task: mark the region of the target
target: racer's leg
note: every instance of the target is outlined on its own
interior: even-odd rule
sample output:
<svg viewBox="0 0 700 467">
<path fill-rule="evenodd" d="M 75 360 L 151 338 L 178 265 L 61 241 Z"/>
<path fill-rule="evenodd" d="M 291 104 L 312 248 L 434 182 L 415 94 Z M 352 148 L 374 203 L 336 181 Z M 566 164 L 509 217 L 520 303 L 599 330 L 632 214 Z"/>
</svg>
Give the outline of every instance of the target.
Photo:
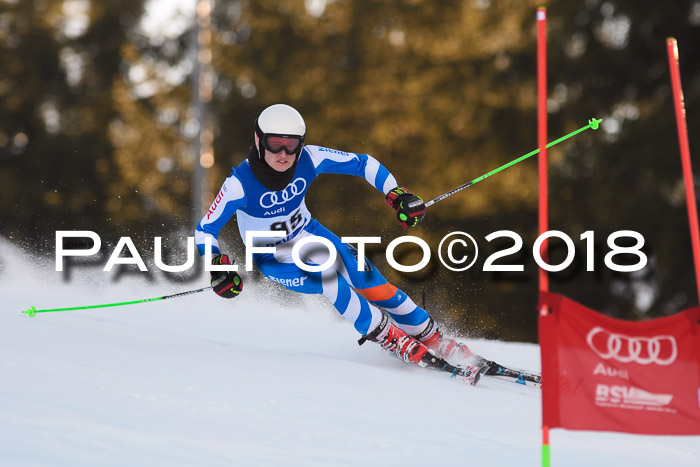
<svg viewBox="0 0 700 467">
<path fill-rule="evenodd" d="M 436 333 L 437 327 L 428 312 L 417 305 L 406 293 L 389 283 L 369 259 L 364 258 L 364 267 L 359 271 L 358 263 L 357 250 L 349 244 L 344 243 L 332 232 L 316 221 L 312 221 L 307 228 L 309 234 L 323 237 L 331 241 L 335 247 L 339 261 L 336 268 L 353 288 L 374 305 L 385 310 L 396 324 L 400 328 L 409 335 L 427 339 Z"/>
<path fill-rule="evenodd" d="M 294 263 L 281 262 L 272 254 L 257 254 L 254 258 L 259 269 L 267 278 L 281 284 L 288 289 L 297 292 L 307 294 L 322 294 L 327 297 L 342 316 L 350 321 L 361 335 L 365 335 L 378 326 L 382 318 L 382 312 L 375 306 L 371 304 L 351 288 L 345 278 L 334 269 L 329 269 L 323 272 L 310 272 L 302 270 Z"/>
</svg>

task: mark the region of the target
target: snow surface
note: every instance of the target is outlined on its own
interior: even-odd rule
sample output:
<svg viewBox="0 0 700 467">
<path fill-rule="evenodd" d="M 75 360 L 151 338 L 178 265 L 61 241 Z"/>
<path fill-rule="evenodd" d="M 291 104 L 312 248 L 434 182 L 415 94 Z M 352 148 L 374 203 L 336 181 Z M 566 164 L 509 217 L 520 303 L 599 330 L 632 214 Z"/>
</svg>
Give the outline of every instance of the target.
<svg viewBox="0 0 700 467">
<path fill-rule="evenodd" d="M 486 378 L 475 389 L 442 373 L 409 366 L 384 354 L 370 342 L 359 348 L 355 331 L 321 298 L 292 296 L 273 284 L 248 283 L 241 297 L 227 302 L 208 292 L 172 300 L 111 308 L 39 314 L 32 318 L 20 312 L 33 305 L 40 309 L 128 301 L 164 295 L 207 285 L 206 278 L 195 284 L 149 283 L 131 278 L 112 283 L 110 274 L 86 268 L 70 282 L 63 282 L 51 263 L 39 266 L 0 238 L 0 466 L 50 465 L 54 466 L 195 465 L 218 466 L 350 466 L 541 465 L 541 404 L 540 391 Z M 552 466 L 700 466 L 700 438 L 634 435 L 553 430 L 550 437 Z M 507 365 L 539 370 L 539 350 L 537 345 L 478 340 L 466 340 L 479 353 Z"/>
</svg>

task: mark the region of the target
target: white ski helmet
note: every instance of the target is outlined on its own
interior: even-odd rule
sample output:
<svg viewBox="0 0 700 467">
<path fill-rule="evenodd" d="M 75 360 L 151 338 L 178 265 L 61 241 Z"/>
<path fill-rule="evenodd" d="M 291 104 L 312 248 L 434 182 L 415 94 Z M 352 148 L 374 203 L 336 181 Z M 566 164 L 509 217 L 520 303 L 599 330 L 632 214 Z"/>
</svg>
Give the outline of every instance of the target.
<svg viewBox="0 0 700 467">
<path fill-rule="evenodd" d="M 298 157 L 302 149 L 306 134 L 306 126 L 303 118 L 297 110 L 290 106 L 283 104 L 275 104 L 264 109 L 256 120 L 255 129 L 256 145 L 259 157 L 264 160 L 265 149 L 269 150 L 274 153 L 278 153 L 284 150 L 287 154 L 294 155 Z"/>
</svg>

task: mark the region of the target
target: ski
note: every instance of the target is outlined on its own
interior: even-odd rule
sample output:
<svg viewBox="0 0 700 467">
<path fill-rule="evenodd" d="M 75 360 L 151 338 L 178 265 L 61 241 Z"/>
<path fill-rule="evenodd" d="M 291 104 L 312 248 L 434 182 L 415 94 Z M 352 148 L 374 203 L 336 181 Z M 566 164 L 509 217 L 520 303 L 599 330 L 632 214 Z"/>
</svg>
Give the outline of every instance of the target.
<svg viewBox="0 0 700 467">
<path fill-rule="evenodd" d="M 482 375 L 488 374 L 489 366 L 476 367 L 478 368 L 470 367 L 462 368 L 458 367 L 454 367 L 450 370 L 446 369 L 444 370 L 450 372 L 453 378 L 459 378 L 473 386 L 476 386 Z"/>
<path fill-rule="evenodd" d="M 480 365 L 476 366 L 468 365 L 456 366 L 437 356 L 431 352 L 427 352 L 418 365 L 420 367 L 449 373 L 451 377 L 467 383 L 472 386 L 476 386 L 482 376 L 486 374 L 490 370 L 485 360 Z M 389 351 L 389 355 L 400 360 L 404 361 L 402 357 L 395 352 Z"/>
<path fill-rule="evenodd" d="M 530 387 L 541 388 L 541 375 L 532 372 L 508 367 L 487 359 L 478 355 L 473 354 L 466 345 L 451 338 L 445 338 L 439 349 L 440 356 L 451 363 L 460 367 L 477 367 L 475 368 L 487 367 L 487 370 L 482 374 L 491 378 L 499 379 Z"/>
<path fill-rule="evenodd" d="M 488 369 L 484 374 L 486 376 L 519 384 L 524 386 L 536 388 L 541 388 L 541 376 L 538 374 L 522 370 L 506 367 L 495 362 L 486 359 L 477 355 L 473 357 L 474 364 L 478 366 L 487 365 Z"/>
<path fill-rule="evenodd" d="M 452 365 L 445 360 L 436 356 L 432 352 L 428 352 L 423 358 L 419 365 L 420 366 L 447 372 L 451 374 L 451 377 L 459 379 L 466 382 L 472 386 L 476 386 L 482 375 L 488 374 L 490 368 L 486 361 L 477 366 L 456 366 Z"/>
</svg>

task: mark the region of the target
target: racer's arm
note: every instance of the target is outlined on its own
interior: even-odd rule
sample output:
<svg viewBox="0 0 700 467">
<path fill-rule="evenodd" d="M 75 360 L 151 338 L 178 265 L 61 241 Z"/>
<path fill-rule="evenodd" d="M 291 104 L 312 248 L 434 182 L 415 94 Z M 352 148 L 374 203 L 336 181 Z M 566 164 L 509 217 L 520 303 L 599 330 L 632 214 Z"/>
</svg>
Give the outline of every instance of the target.
<svg viewBox="0 0 700 467">
<path fill-rule="evenodd" d="M 325 173 L 344 174 L 359 176 L 363 177 L 370 184 L 385 195 L 392 189 L 397 186 L 396 178 L 375 158 L 367 154 L 359 154 L 340 151 L 333 149 L 316 146 L 311 146 L 307 145 L 305 148 L 311 157 L 317 174 Z"/>
<path fill-rule="evenodd" d="M 195 229 L 195 240 L 200 256 L 205 254 L 205 243 L 207 238 L 211 239 L 212 249 L 212 264 L 218 266 L 234 264 L 227 255 L 221 253 L 219 247 L 218 236 L 221 229 L 239 208 L 245 204 L 245 197 L 243 188 L 239 180 L 233 175 L 226 179 L 214 201 Z M 211 284 L 215 293 L 224 298 L 235 298 L 241 293 L 243 286 L 242 278 L 234 271 L 211 271 Z"/>
<path fill-rule="evenodd" d="M 363 177 L 373 186 L 385 195 L 386 202 L 397 212 L 397 219 L 404 228 L 415 227 L 425 217 L 425 206 L 422 199 L 412 193 L 405 188 L 399 187 L 393 175 L 380 163 L 373 157 L 367 154 L 350 153 L 317 146 L 305 146 L 313 162 L 317 174 L 324 173 L 349 174 Z"/>
<path fill-rule="evenodd" d="M 215 256 L 221 254 L 218 241 L 218 236 L 221 229 L 230 219 L 237 210 L 245 204 L 245 196 L 243 188 L 238 178 L 233 175 L 225 180 L 218 194 L 206 213 L 195 228 L 195 240 L 200 256 L 205 254 L 205 242 L 206 238 L 210 238 L 212 243 L 212 255 Z"/>
</svg>

